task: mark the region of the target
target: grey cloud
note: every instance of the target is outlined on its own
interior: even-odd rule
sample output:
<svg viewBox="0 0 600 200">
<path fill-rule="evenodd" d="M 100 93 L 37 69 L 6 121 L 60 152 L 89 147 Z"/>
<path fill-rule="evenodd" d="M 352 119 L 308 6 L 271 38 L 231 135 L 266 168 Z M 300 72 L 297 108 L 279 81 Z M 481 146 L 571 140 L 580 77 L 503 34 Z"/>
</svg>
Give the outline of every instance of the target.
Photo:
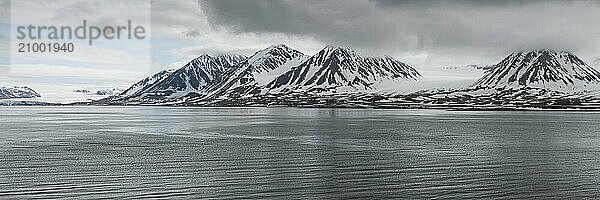
<svg viewBox="0 0 600 200">
<path fill-rule="evenodd" d="M 160 32 L 170 32 L 170 34 L 180 37 L 190 38 L 190 36 L 196 36 L 200 34 L 199 30 L 206 31 L 206 29 L 202 24 L 205 18 L 200 11 L 198 2 L 193 0 L 181 0 L 177 1 L 169 0 L 153 0 L 152 3 L 152 13 L 151 11 L 152 25 L 155 33 Z M 197 32 L 199 33 L 190 35 L 188 34 L 193 32 Z M 172 29 L 178 29 L 175 31 Z"/>
<path fill-rule="evenodd" d="M 563 2 L 567 1 L 574 2 L 583 0 L 371 0 L 379 6 L 383 8 L 410 7 L 427 7 L 443 5 L 467 5 L 472 8 L 487 7 L 517 7 L 525 5 L 534 4 L 553 2 Z M 587 1 L 592 2 L 592 0 Z"/>
<path fill-rule="evenodd" d="M 238 32 L 273 33 L 280 33 L 311 36 L 327 40 L 332 43 L 338 43 L 341 45 L 352 45 L 352 43 L 346 43 L 346 41 L 353 41 L 353 43 L 362 42 L 366 44 L 374 42 L 368 39 L 376 38 L 380 32 L 371 32 L 365 19 L 371 18 L 375 13 L 369 10 L 363 10 L 362 6 L 367 6 L 371 3 L 364 1 L 277 1 L 267 0 L 245 1 L 227 1 L 201 1 L 201 7 L 209 18 L 209 22 L 214 25 L 226 27 Z"/>
<path fill-rule="evenodd" d="M 190 46 L 188 47 L 179 49 L 171 50 L 170 52 L 171 54 L 184 56 L 185 55 L 199 55 L 206 54 L 215 56 L 218 55 L 226 55 L 230 54 L 235 55 L 240 55 L 249 56 L 253 54 L 256 50 L 257 49 L 251 48 L 246 48 L 242 47 L 235 49 L 223 49 L 213 48 L 202 46 Z"/>
<path fill-rule="evenodd" d="M 121 24 L 127 20 L 132 20 L 135 22 L 149 22 L 150 18 L 143 13 L 150 13 L 150 2 L 143 0 L 131 0 L 127 1 L 115 0 L 93 1 L 79 0 L 56 0 L 52 1 L 36 0 L 30 0 L 30 3 L 47 6 L 46 7 L 54 11 L 53 19 L 57 21 L 64 21 L 74 23 L 81 23 L 82 20 L 87 20 L 97 26 L 105 26 L 117 24 Z"/>
<path fill-rule="evenodd" d="M 513 50 L 531 48 L 558 48 L 576 51 L 590 51 L 600 50 L 600 28 L 596 25 L 600 15 L 600 4 L 595 1 L 519 1 L 515 0 L 497 1 L 464 0 L 446 1 L 410 0 L 374 0 L 370 1 L 350 0 L 301 1 L 283 0 L 279 1 L 273 0 L 205 0 L 200 2 L 200 7 L 207 16 L 211 26 L 229 29 L 239 33 L 280 33 L 312 37 L 327 43 L 353 47 L 375 52 L 394 53 L 416 51 L 422 51 L 434 53 L 477 54 L 489 54 L 500 55 Z"/>
<path fill-rule="evenodd" d="M 181 33 L 186 37 L 191 38 L 193 38 L 198 37 L 200 34 L 201 33 L 197 30 L 192 30 L 188 31 L 185 31 Z"/>
</svg>

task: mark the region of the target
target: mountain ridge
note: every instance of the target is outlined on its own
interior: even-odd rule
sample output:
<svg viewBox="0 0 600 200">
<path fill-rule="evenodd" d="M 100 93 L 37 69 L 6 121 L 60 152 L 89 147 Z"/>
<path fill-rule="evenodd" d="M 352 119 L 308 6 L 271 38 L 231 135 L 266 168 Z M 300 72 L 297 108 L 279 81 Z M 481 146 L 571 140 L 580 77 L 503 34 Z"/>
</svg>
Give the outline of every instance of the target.
<svg viewBox="0 0 600 200">
<path fill-rule="evenodd" d="M 298 89 L 313 90 L 326 90 L 337 87 L 347 87 L 346 89 L 362 90 L 371 89 L 373 84 L 386 80 L 399 78 L 417 80 L 421 75 L 413 68 L 404 63 L 396 60 L 390 56 L 378 57 L 361 57 L 352 49 L 333 46 L 329 45 L 306 60 L 305 62 L 276 78 L 272 82 L 267 85 L 270 91 L 281 92 L 293 91 Z"/>
<path fill-rule="evenodd" d="M 197 101 L 231 97 L 234 98 L 249 95 L 262 95 L 285 92 L 290 92 L 299 88 L 289 89 L 295 84 L 302 84 L 300 89 L 308 91 L 335 89 L 350 91 L 361 91 L 374 88 L 374 85 L 386 80 L 417 80 L 421 75 L 416 69 L 389 56 L 375 57 L 362 57 L 353 50 L 348 48 L 336 47 L 330 45 L 326 46 L 317 54 L 310 56 L 282 44 L 277 44 L 258 51 L 249 57 L 241 56 L 211 56 L 206 54 L 199 56 L 180 68 L 175 70 L 159 72 L 137 82 L 121 94 L 119 98 L 125 101 L 132 99 L 176 99 L 187 98 Z M 305 82 L 290 82 L 283 85 L 277 85 L 277 82 L 283 80 L 287 74 L 294 76 L 294 80 L 298 79 Z M 303 70 L 306 66 L 315 73 L 308 75 L 293 74 L 297 70 Z"/>
<path fill-rule="evenodd" d="M 158 98 L 146 98 L 154 94 L 144 95 L 139 99 L 124 98 L 108 99 L 99 103 L 132 105 L 133 104 L 193 106 L 269 106 L 340 107 L 407 108 L 510 108 L 529 107 L 552 108 L 600 108 L 600 98 L 586 90 L 562 90 L 568 87 L 583 87 L 600 82 L 600 73 L 573 54 L 565 51 L 543 50 L 515 52 L 507 56 L 496 65 L 486 65 L 487 72 L 470 86 L 465 88 L 425 89 L 413 92 L 400 93 L 376 89 L 386 82 L 396 86 L 403 84 L 418 84 L 422 77 L 419 71 L 404 63 L 390 56 L 363 57 L 352 49 L 328 45 L 313 55 L 309 56 L 282 44 L 270 46 L 242 59 L 238 59 L 234 65 L 230 63 L 220 67 L 227 70 L 215 70 L 218 81 L 207 84 L 200 90 L 192 90 L 174 97 L 164 94 Z M 130 88 L 154 88 L 168 81 L 169 77 L 180 77 L 175 72 L 188 68 L 189 64 L 179 69 L 169 72 L 161 72 L 166 78 L 162 77 L 159 73 L 144 80 Z M 209 66 L 198 65 L 199 69 L 212 69 Z M 474 65 L 469 68 L 479 68 Z"/>
<path fill-rule="evenodd" d="M 526 86 L 534 86 L 559 90 L 570 89 L 575 89 L 580 85 L 600 83 L 600 73 L 573 54 L 566 51 L 545 50 L 538 50 L 514 52 L 506 57 L 501 61 L 491 70 L 478 80 L 471 86 L 476 87 L 483 87 L 498 88 L 502 87 L 515 88 Z"/>
<path fill-rule="evenodd" d="M 215 97 L 218 95 L 225 95 L 229 96 L 236 95 L 238 96 L 255 93 L 253 94 L 259 93 L 260 87 L 261 87 L 268 83 L 273 74 L 283 70 L 284 71 L 288 70 L 293 66 L 304 61 L 307 56 L 299 51 L 282 44 L 277 45 L 272 45 L 264 49 L 258 51 L 240 64 L 239 69 L 232 73 L 229 78 L 220 85 L 211 93 L 203 98 L 210 98 Z"/>
<path fill-rule="evenodd" d="M 236 69 L 238 64 L 248 57 L 237 55 L 224 55 L 212 56 L 207 54 L 203 54 L 195 58 L 180 68 L 172 71 L 162 71 L 137 83 L 138 87 L 144 85 L 142 89 L 137 91 L 129 96 L 123 96 L 123 94 L 130 94 L 133 89 L 132 87 L 120 95 L 125 98 L 142 98 L 146 97 L 157 98 L 175 98 L 184 96 L 191 92 L 195 92 L 202 93 L 214 85 L 226 79 L 225 75 Z M 153 82 L 151 85 L 144 82 Z"/>
<path fill-rule="evenodd" d="M 26 86 L 18 87 L 19 86 L 7 87 L 0 86 L 0 99 L 5 99 L 26 98 L 32 98 L 41 97 L 41 95 L 32 89 Z"/>
</svg>

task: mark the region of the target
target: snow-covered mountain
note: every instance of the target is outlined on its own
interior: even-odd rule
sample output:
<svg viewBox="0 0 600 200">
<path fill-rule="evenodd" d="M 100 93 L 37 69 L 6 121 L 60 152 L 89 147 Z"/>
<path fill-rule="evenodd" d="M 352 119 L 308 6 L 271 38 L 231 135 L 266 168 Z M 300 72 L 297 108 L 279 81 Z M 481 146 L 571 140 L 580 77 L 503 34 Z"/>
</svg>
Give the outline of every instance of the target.
<svg viewBox="0 0 600 200">
<path fill-rule="evenodd" d="M 87 89 L 78 89 L 72 92 L 78 93 L 87 94 L 91 93 L 91 91 Z"/>
<path fill-rule="evenodd" d="M 544 88 L 563 91 L 585 89 L 591 84 L 595 84 L 600 83 L 600 72 L 591 67 L 572 53 L 564 51 L 541 50 L 535 51 L 526 51 L 513 53 L 505 58 L 483 77 L 475 82 L 472 86 L 477 87 L 502 88 L 512 88 L 533 87 Z"/>
<path fill-rule="evenodd" d="M 212 87 L 220 84 L 227 79 L 227 75 L 238 69 L 240 63 L 247 59 L 245 56 L 233 55 L 227 55 L 213 56 L 205 54 L 194 59 L 183 67 L 172 72 L 168 71 L 162 71 L 137 83 L 124 92 L 121 96 L 127 98 L 175 98 L 184 96 L 191 92 L 200 93 L 208 93 Z"/>
<path fill-rule="evenodd" d="M 41 97 L 41 95 L 36 92 L 32 89 L 28 87 L 0 87 L 0 99 L 4 99 L 23 98 L 32 98 Z"/>
<path fill-rule="evenodd" d="M 519 52 L 511 54 L 496 65 L 473 65 L 460 68 L 469 69 L 481 73 L 473 77 L 484 76 L 469 87 L 459 88 L 434 88 L 411 91 L 405 93 L 382 89 L 390 84 L 395 86 L 423 84 L 424 80 L 419 72 L 410 66 L 389 56 L 379 57 L 363 57 L 350 49 L 331 46 L 326 47 L 314 55 L 308 56 L 284 45 L 275 45 L 259 51 L 249 57 L 237 56 L 216 56 L 202 55 L 175 71 L 162 71 L 135 84 L 118 97 L 109 97 L 92 103 L 98 105 L 167 105 L 190 106 L 275 106 L 342 107 L 402 108 L 512 109 L 527 108 L 580 108 L 589 109 L 600 108 L 599 92 L 593 91 L 600 82 L 600 73 L 569 52 L 546 50 Z M 470 78 L 468 83 L 474 82 Z"/>
<path fill-rule="evenodd" d="M 262 88 L 276 77 L 305 61 L 308 57 L 301 52 L 281 44 L 279 45 L 275 45 L 259 51 L 240 64 L 240 67 L 230 74 L 228 79 L 222 84 L 218 85 L 208 97 L 231 96 L 240 96 L 248 94 L 259 94 Z"/>
<path fill-rule="evenodd" d="M 220 56 L 203 55 L 174 71 L 163 71 L 142 80 L 132 86 L 115 99 L 123 101 L 169 101 L 177 99 L 194 102 L 225 98 L 236 98 L 247 96 L 303 91 L 318 92 L 323 91 L 358 92 L 376 89 L 379 84 L 401 84 L 393 81 L 406 80 L 417 80 L 421 75 L 413 68 L 389 56 L 381 57 L 361 57 L 350 49 L 328 46 L 315 55 L 307 56 L 301 52 L 281 44 L 271 46 L 257 52 L 250 57 L 226 55 Z"/>
<path fill-rule="evenodd" d="M 133 85 L 127 89 L 122 93 L 121 92 L 121 96 L 126 97 L 140 95 L 142 91 L 146 91 L 151 87 L 158 82 L 162 81 L 165 78 L 172 74 L 174 70 L 163 70 L 159 72 L 141 80 Z"/>
<path fill-rule="evenodd" d="M 368 57 L 364 58 L 360 56 L 354 51 L 350 49 L 331 46 L 326 46 L 325 48 L 309 58 L 304 62 L 281 75 L 276 78 L 267 85 L 270 93 L 284 93 L 296 91 L 338 91 L 342 92 L 361 91 L 376 89 L 376 84 L 380 84 L 388 80 L 417 80 L 421 75 L 413 68 L 406 64 L 396 60 L 390 56 L 380 57 Z"/>
<path fill-rule="evenodd" d="M 123 89 L 119 88 L 103 88 L 105 89 L 100 89 L 95 92 L 93 92 L 88 89 L 78 89 L 73 92 L 78 93 L 89 95 L 110 96 L 116 96 L 121 95 L 124 91 Z"/>
<path fill-rule="evenodd" d="M 105 89 L 101 89 L 95 92 L 94 94 L 97 95 L 104 95 L 113 96 L 117 96 L 123 93 L 124 91 L 123 89 L 119 88 L 109 88 Z"/>
</svg>

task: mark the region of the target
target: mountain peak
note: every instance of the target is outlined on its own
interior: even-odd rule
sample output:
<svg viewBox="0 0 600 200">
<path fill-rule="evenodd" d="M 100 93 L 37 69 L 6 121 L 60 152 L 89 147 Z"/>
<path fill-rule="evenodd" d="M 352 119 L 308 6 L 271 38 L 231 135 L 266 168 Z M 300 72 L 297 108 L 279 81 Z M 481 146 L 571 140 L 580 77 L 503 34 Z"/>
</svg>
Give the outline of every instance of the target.
<svg viewBox="0 0 600 200">
<path fill-rule="evenodd" d="M 246 56 L 238 55 L 220 55 L 214 56 L 207 54 L 202 54 L 191 61 L 184 66 L 184 68 L 214 68 L 218 66 L 232 67 L 238 64 L 242 61 L 247 59 L 247 57 Z"/>
<path fill-rule="evenodd" d="M 561 49 L 543 48 L 539 48 L 537 49 L 527 49 L 519 50 L 512 53 L 570 53 L 569 51 Z"/>
<path fill-rule="evenodd" d="M 472 86 L 495 87 L 509 87 L 513 88 L 518 87 L 529 86 L 556 89 L 560 90 L 567 89 L 574 89 L 580 85 L 584 85 L 592 83 L 600 83 L 600 73 L 580 59 L 575 54 L 562 50 L 542 49 L 538 50 L 522 51 L 513 53 L 505 58 L 492 70 L 482 78 L 475 82 Z"/>
<path fill-rule="evenodd" d="M 212 59 L 213 57 L 213 56 L 206 53 L 204 53 L 200 55 L 195 58 L 195 60 L 201 60 Z"/>
<path fill-rule="evenodd" d="M 328 60 L 333 57 L 336 57 L 336 59 L 341 61 L 344 60 L 355 60 L 359 58 L 360 57 L 353 49 L 335 46 L 329 45 L 327 45 L 315 55 L 311 58 L 320 61 L 318 62 L 323 62 L 326 60 Z"/>
<path fill-rule="evenodd" d="M 272 45 L 264 49 L 257 52 L 252 56 L 248 59 L 246 64 L 251 65 L 252 70 L 261 71 L 269 71 L 274 69 L 290 60 L 297 58 L 304 57 L 305 55 L 299 51 L 282 44 Z"/>
<path fill-rule="evenodd" d="M 136 98 L 140 97 L 145 98 L 171 98 L 184 96 L 191 92 L 203 93 L 210 87 L 223 81 L 229 73 L 237 69 L 239 64 L 246 60 L 247 56 L 235 55 L 222 55 L 214 56 L 207 54 L 202 54 L 175 71 L 162 71 L 147 78 L 140 81 L 122 93 L 121 96 L 128 98 Z"/>
<path fill-rule="evenodd" d="M 225 98 L 272 93 L 300 91 L 323 92 L 338 91 L 342 92 L 374 90 L 386 84 L 400 84 L 399 80 L 416 80 L 421 76 L 415 69 L 406 64 L 396 60 L 392 56 L 374 57 L 361 57 L 352 49 L 328 45 L 316 54 L 309 57 L 298 51 L 282 44 L 268 46 L 249 57 L 231 55 L 215 56 L 203 54 L 175 71 L 167 71 L 158 73 L 139 82 L 123 93 L 123 99 L 140 100 L 144 99 L 161 100 L 188 97 L 198 99 Z"/>
<path fill-rule="evenodd" d="M 327 45 L 320 51 L 333 52 L 345 52 L 349 53 L 356 54 L 355 50 L 350 48 L 338 46 L 331 45 Z"/>
<path fill-rule="evenodd" d="M 267 85 L 272 92 L 286 92 L 299 90 L 316 91 L 329 91 L 333 90 L 340 91 L 367 90 L 376 89 L 377 85 L 389 80 L 415 80 L 421 75 L 413 68 L 390 57 L 369 57 L 365 58 L 360 56 L 352 49 L 328 45 L 320 51 L 296 67 L 278 77 Z"/>
<path fill-rule="evenodd" d="M 30 88 L 25 86 L 21 87 L 16 86 L 10 87 L 4 87 L 0 86 L 0 99 L 24 98 L 30 98 L 41 97 L 41 95 Z"/>
<path fill-rule="evenodd" d="M 274 44 L 272 45 L 271 45 L 267 48 L 265 49 L 290 49 L 292 48 L 284 44 Z"/>
<path fill-rule="evenodd" d="M 575 56 L 574 54 L 570 52 L 565 50 L 547 49 L 536 49 L 532 50 L 525 50 L 513 52 L 511 55 L 571 55 Z"/>
<path fill-rule="evenodd" d="M 264 49 L 258 51 L 250 58 L 262 57 L 271 55 L 290 54 L 304 54 L 299 51 L 294 49 L 283 44 L 278 44 L 276 45 L 272 45 Z"/>
<path fill-rule="evenodd" d="M 246 59 L 247 57 L 242 55 L 232 54 L 226 54 L 212 55 L 205 53 L 204 53 L 192 60 L 209 60 L 218 59 L 235 60 Z"/>
</svg>

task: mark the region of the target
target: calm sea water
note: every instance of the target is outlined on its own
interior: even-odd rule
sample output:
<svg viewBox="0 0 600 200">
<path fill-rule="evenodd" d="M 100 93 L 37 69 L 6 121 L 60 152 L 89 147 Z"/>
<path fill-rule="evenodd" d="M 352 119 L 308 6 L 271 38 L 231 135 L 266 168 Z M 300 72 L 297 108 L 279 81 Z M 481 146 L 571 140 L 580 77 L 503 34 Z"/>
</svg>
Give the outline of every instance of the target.
<svg viewBox="0 0 600 200">
<path fill-rule="evenodd" d="M 0 198 L 194 198 L 198 199 L 271 198 L 341 199 L 367 197 L 376 198 L 481 198 L 485 199 L 524 198 L 558 199 L 579 198 L 600 198 L 600 113 L 572 112 L 463 112 L 415 110 L 298 109 L 294 108 L 172 108 L 150 107 L 0 107 Z"/>
</svg>

